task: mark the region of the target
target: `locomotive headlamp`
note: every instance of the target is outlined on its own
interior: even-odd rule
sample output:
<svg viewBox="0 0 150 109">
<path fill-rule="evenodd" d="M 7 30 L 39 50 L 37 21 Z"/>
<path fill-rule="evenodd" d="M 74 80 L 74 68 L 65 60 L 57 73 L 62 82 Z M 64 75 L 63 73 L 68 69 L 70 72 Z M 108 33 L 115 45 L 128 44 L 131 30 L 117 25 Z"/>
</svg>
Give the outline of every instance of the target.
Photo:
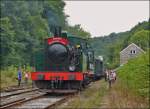
<svg viewBox="0 0 150 109">
<path fill-rule="evenodd" d="M 76 45 L 76 48 L 80 48 L 80 45 Z"/>
<path fill-rule="evenodd" d="M 75 65 L 70 65 L 69 67 L 69 71 L 75 71 Z"/>
</svg>

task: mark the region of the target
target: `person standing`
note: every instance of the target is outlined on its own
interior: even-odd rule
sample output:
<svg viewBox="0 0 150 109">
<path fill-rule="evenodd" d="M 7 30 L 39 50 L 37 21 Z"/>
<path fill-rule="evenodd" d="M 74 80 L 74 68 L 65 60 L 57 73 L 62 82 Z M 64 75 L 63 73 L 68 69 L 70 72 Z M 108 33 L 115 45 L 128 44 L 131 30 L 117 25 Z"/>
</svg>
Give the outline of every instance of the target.
<svg viewBox="0 0 150 109">
<path fill-rule="evenodd" d="M 20 86 L 22 78 L 22 74 L 21 69 L 18 69 L 18 88 Z"/>
<path fill-rule="evenodd" d="M 33 65 L 32 70 L 33 73 L 34 71 L 35 73 L 36 69 Z M 32 88 L 36 87 L 35 86 L 33 79 L 32 82 Z M 31 77 L 31 71 L 30 73 L 30 79 Z"/>
<path fill-rule="evenodd" d="M 105 81 L 109 80 L 108 79 L 108 70 L 106 70 L 105 73 Z"/>
<path fill-rule="evenodd" d="M 113 72 L 110 70 L 108 74 L 108 76 L 109 88 L 111 88 L 113 80 Z"/>
<path fill-rule="evenodd" d="M 29 74 L 28 72 L 25 72 L 25 84 L 27 85 L 28 84 Z"/>
<path fill-rule="evenodd" d="M 113 78 L 115 82 L 116 80 L 116 73 L 117 72 L 113 71 Z"/>
</svg>

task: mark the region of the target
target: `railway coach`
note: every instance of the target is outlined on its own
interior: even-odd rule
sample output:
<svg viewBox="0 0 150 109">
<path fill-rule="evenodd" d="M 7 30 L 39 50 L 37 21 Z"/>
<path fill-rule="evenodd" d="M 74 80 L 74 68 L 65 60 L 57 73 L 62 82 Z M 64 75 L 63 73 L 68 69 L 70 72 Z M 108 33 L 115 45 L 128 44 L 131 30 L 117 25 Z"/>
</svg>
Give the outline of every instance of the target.
<svg viewBox="0 0 150 109">
<path fill-rule="evenodd" d="M 94 63 L 94 80 L 99 80 L 100 78 L 105 76 L 104 70 L 104 66 L 103 57 L 102 56 L 98 56 L 98 58 L 95 58 L 94 61 L 95 65 Z"/>
</svg>

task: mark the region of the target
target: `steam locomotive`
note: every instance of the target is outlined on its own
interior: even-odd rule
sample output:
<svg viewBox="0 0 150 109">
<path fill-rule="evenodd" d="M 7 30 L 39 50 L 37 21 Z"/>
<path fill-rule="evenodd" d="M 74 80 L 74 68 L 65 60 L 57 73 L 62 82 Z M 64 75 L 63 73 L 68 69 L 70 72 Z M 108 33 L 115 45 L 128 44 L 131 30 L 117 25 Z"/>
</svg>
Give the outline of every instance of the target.
<svg viewBox="0 0 150 109">
<path fill-rule="evenodd" d="M 34 82 L 34 83 L 37 87 L 43 91 L 48 92 L 58 92 L 63 93 L 67 92 L 67 93 L 82 89 L 83 88 L 90 83 L 94 73 L 94 52 L 91 46 L 89 45 L 87 40 L 72 35 L 67 33 L 68 32 L 64 32 L 60 34 L 55 34 L 54 37 L 50 37 L 46 39 L 45 38 L 44 47 L 38 54 L 37 52 L 34 61 L 35 59 L 35 66 L 36 70 L 35 72 L 31 72 L 31 77 Z"/>
</svg>

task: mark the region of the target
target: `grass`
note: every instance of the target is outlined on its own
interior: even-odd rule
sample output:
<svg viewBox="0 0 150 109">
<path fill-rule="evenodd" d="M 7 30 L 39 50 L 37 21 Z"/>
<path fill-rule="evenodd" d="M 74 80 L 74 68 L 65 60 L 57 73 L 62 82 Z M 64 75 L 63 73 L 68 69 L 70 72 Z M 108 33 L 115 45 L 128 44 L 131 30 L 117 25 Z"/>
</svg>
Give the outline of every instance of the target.
<svg viewBox="0 0 150 109">
<path fill-rule="evenodd" d="M 121 81 L 120 79 L 116 79 L 118 80 L 113 84 L 111 89 L 108 89 L 108 82 L 106 82 L 103 80 L 99 81 L 95 83 L 92 83 L 89 88 L 86 89 L 80 93 L 75 97 L 74 97 L 66 104 L 62 106 L 59 107 L 64 109 L 71 108 L 76 108 L 74 109 L 81 108 L 94 108 L 111 109 L 119 109 L 124 108 L 135 109 L 142 108 L 146 109 L 149 108 L 149 102 L 148 98 L 146 101 L 142 96 L 136 95 L 130 89 L 126 87 L 124 87 L 124 85 Z"/>
<path fill-rule="evenodd" d="M 0 81 L 1 89 L 7 87 L 15 85 L 17 85 L 18 81 L 17 80 L 17 72 L 18 72 L 16 67 L 12 66 L 8 66 L 10 67 L 5 68 L 7 69 L 1 70 L 0 74 L 1 72 L 0 77 Z M 28 66 L 26 70 L 29 71 L 31 71 L 31 68 Z M 22 75 L 23 77 L 23 82 L 24 80 L 24 74 Z M 28 82 L 31 83 L 31 81 Z"/>
<path fill-rule="evenodd" d="M 136 109 L 140 108 L 144 108 L 145 109 L 149 107 L 149 102 L 148 98 L 147 100 L 141 96 L 135 95 L 136 94 L 132 92 L 129 88 L 125 87 L 124 86 L 120 81 L 121 80 L 117 80 L 117 83 L 113 85 L 113 87 L 109 93 L 108 96 L 109 102 L 109 104 L 110 102 L 109 107 L 114 108 L 131 108 L 129 109 L 138 108 Z"/>
<path fill-rule="evenodd" d="M 99 108 L 101 104 L 102 100 L 102 98 L 107 92 L 107 87 L 106 89 L 107 83 L 103 80 L 99 81 L 98 81 L 95 83 L 90 84 L 90 87 L 86 88 L 85 90 L 78 94 L 78 96 L 72 99 L 65 108 Z"/>
</svg>

